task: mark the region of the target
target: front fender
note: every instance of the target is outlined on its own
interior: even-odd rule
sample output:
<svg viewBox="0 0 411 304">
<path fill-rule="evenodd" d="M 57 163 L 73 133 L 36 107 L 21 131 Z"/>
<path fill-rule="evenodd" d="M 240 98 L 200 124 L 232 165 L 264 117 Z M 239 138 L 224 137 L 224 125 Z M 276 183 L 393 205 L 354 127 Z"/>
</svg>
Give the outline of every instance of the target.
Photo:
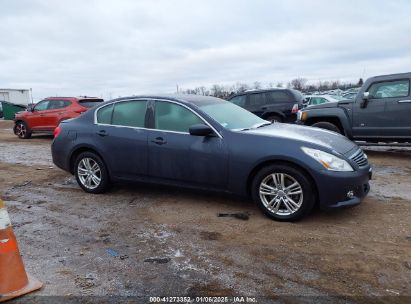
<svg viewBox="0 0 411 304">
<path fill-rule="evenodd" d="M 344 109 L 338 108 L 321 108 L 317 109 L 308 110 L 302 111 L 307 113 L 307 116 L 304 121 L 301 121 L 306 125 L 312 125 L 306 122 L 315 119 L 316 122 L 321 121 L 327 121 L 326 117 L 327 118 L 331 118 L 338 119 L 341 124 L 344 133 L 348 138 L 352 139 L 352 132 L 351 125 L 349 121 L 348 117 Z"/>
</svg>

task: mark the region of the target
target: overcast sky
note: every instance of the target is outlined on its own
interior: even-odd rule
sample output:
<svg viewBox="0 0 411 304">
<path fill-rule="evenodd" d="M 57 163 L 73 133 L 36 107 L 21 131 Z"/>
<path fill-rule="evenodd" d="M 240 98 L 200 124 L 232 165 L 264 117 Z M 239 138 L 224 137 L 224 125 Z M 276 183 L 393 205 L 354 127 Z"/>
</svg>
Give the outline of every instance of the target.
<svg viewBox="0 0 411 304">
<path fill-rule="evenodd" d="M 304 1 L 300 0 L 288 1 L 223 1 L 187 1 L 171 0 L 167 1 L 109 0 L 88 1 L 84 0 L 0 0 L 0 88 L 33 88 L 34 99 L 59 95 L 97 95 L 105 98 L 146 93 L 171 93 L 176 91 L 176 84 L 184 89 L 202 85 L 263 82 L 285 82 L 297 77 L 304 77 L 313 82 L 329 79 L 347 81 L 380 74 L 411 71 L 411 1 L 357 1 Z"/>
</svg>

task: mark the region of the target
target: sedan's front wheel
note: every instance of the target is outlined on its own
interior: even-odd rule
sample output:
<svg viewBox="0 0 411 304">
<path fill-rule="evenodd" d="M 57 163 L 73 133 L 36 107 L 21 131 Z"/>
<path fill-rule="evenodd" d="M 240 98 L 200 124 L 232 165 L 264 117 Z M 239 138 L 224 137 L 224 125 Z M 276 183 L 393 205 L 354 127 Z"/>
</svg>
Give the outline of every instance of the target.
<svg viewBox="0 0 411 304">
<path fill-rule="evenodd" d="M 290 165 L 270 165 L 260 170 L 254 178 L 252 186 L 252 193 L 253 199 L 264 213 L 272 219 L 280 221 L 295 221 L 300 219 L 309 213 L 314 205 L 315 201 L 315 188 L 309 177 L 302 171 Z"/>
<path fill-rule="evenodd" d="M 109 180 L 108 173 L 106 167 L 104 163 L 100 157 L 94 153 L 90 152 L 84 152 L 79 155 L 76 160 L 75 165 L 74 172 L 78 183 L 83 190 L 90 193 L 103 193 L 107 188 L 109 184 Z"/>
</svg>

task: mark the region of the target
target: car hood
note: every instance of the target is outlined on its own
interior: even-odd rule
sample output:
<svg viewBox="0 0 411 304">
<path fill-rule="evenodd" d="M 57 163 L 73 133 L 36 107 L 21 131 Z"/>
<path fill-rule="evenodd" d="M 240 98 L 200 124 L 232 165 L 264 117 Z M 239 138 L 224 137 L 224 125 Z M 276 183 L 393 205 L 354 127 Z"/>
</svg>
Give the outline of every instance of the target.
<svg viewBox="0 0 411 304">
<path fill-rule="evenodd" d="M 245 132 L 257 135 L 272 137 L 283 139 L 294 140 L 307 143 L 310 146 L 316 145 L 320 148 L 324 148 L 329 151 L 334 151 L 341 154 L 345 154 L 358 147 L 355 143 L 346 138 L 346 137 L 331 131 L 313 127 L 303 126 L 280 123 L 275 123 L 270 125 L 245 131 Z"/>
<path fill-rule="evenodd" d="M 304 110 L 308 110 L 320 108 L 333 108 L 338 106 L 338 101 L 332 101 L 321 104 L 315 105 L 311 105 L 307 106 Z"/>
</svg>

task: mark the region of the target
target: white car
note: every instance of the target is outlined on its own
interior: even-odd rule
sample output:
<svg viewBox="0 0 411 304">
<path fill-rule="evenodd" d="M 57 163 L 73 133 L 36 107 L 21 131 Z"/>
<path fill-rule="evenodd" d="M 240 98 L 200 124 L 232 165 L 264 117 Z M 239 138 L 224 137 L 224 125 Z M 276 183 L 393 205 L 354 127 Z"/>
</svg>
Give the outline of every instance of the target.
<svg viewBox="0 0 411 304">
<path fill-rule="evenodd" d="M 306 95 L 305 97 L 304 95 L 303 104 L 304 108 L 309 106 L 316 105 L 329 102 L 336 102 L 342 99 L 340 96 L 322 95 Z"/>
</svg>

